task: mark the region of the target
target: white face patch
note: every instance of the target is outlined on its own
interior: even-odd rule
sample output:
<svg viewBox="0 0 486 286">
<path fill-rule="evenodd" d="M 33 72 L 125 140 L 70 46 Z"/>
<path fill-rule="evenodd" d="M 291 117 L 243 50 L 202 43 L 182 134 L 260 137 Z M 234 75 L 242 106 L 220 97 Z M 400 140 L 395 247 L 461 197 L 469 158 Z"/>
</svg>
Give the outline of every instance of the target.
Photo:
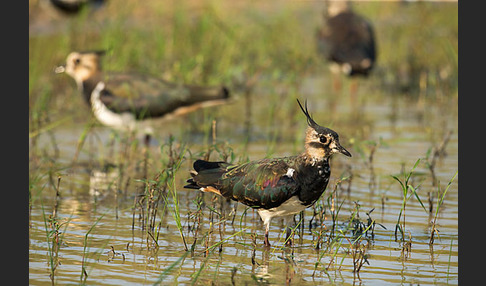
<svg viewBox="0 0 486 286">
<path fill-rule="evenodd" d="M 82 87 L 82 82 L 92 76 L 97 69 L 96 60 L 93 56 L 84 55 L 84 56 L 76 52 L 72 52 L 74 53 L 69 54 L 66 61 L 66 65 L 64 71 L 69 75 L 74 78 L 79 87 Z M 82 61 L 82 64 L 79 63 Z M 61 69 L 58 70 L 61 71 Z"/>
<path fill-rule="evenodd" d="M 334 139 L 329 145 L 330 148 L 333 149 L 337 147 L 336 141 Z"/>
<path fill-rule="evenodd" d="M 291 178 L 292 178 L 293 175 L 295 171 L 295 169 L 291 168 L 290 168 L 286 171 L 288 172 L 284 175 Z"/>
<path fill-rule="evenodd" d="M 337 151 L 337 146 L 335 141 L 334 140 L 329 144 L 329 148 L 334 151 Z"/>
</svg>

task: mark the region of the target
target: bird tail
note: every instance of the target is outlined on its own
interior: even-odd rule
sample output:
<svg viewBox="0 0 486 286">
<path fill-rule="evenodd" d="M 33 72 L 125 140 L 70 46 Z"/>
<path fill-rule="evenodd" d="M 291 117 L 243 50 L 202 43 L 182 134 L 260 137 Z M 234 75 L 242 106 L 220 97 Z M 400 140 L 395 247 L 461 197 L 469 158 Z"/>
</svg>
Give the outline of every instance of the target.
<svg viewBox="0 0 486 286">
<path fill-rule="evenodd" d="M 185 185 L 184 188 L 193 189 L 200 189 L 201 187 L 197 185 L 196 181 L 193 180 L 195 179 L 190 178 L 192 179 L 188 179 L 186 182 L 190 184 Z"/>
<path fill-rule="evenodd" d="M 185 99 L 183 103 L 184 107 L 178 108 L 171 115 L 178 116 L 183 115 L 194 111 L 203 108 L 215 106 L 225 104 L 229 102 L 230 98 L 230 92 L 228 88 L 224 86 L 214 87 L 188 86 L 189 90 L 189 96 Z"/>
<path fill-rule="evenodd" d="M 224 86 L 207 87 L 199 86 L 188 86 L 190 91 L 190 97 L 192 101 L 198 102 L 221 101 L 227 101 L 230 97 L 230 92 L 228 88 Z"/>
<path fill-rule="evenodd" d="M 217 186 L 218 182 L 225 171 L 224 165 L 226 165 L 226 162 L 212 162 L 201 160 L 196 160 L 193 165 L 194 170 L 190 172 L 192 177 L 185 182 L 189 183 L 183 187 L 185 188 L 192 189 L 196 189 L 200 190 L 204 192 L 212 192 L 221 195 L 221 193 Z"/>
</svg>

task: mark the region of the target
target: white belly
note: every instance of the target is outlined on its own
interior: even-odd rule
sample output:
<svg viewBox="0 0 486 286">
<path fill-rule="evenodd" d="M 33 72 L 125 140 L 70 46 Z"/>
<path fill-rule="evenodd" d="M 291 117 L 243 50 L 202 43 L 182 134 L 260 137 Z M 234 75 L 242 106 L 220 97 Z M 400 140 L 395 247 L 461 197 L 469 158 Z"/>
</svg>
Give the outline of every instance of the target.
<svg viewBox="0 0 486 286">
<path fill-rule="evenodd" d="M 286 216 L 293 215 L 299 213 L 304 210 L 307 206 L 302 205 L 297 196 L 293 196 L 281 205 L 277 207 L 269 209 L 258 209 L 258 212 L 261 217 L 265 225 L 270 224 L 270 220 L 274 217 Z"/>
</svg>

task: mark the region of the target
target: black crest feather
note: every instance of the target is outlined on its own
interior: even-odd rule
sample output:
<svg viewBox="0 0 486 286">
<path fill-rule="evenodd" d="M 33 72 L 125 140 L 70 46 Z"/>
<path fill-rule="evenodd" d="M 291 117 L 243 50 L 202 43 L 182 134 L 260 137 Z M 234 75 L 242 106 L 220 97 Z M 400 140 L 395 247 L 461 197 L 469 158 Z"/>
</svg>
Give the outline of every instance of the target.
<svg viewBox="0 0 486 286">
<path fill-rule="evenodd" d="M 305 108 L 304 110 L 304 108 L 298 99 L 297 100 L 297 101 L 301 109 L 306 116 L 307 118 L 308 125 L 313 128 L 316 128 L 320 126 L 313 120 L 313 119 L 308 111 L 307 105 L 307 101 L 306 99 L 304 104 Z"/>
<path fill-rule="evenodd" d="M 84 51 L 80 51 L 79 53 L 84 54 L 96 54 L 96 55 L 101 57 L 102 56 L 107 55 L 105 54 L 109 51 L 107 50 L 88 50 Z"/>
</svg>

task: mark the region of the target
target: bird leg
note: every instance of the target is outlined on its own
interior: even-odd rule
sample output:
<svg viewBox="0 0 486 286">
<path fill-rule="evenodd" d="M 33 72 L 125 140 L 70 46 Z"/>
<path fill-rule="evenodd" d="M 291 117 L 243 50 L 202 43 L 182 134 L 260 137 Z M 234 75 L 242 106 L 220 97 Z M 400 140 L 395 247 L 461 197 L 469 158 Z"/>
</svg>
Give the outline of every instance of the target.
<svg viewBox="0 0 486 286">
<path fill-rule="evenodd" d="M 150 134 L 145 134 L 144 139 L 145 148 L 148 150 L 150 144 L 151 136 Z"/>
<path fill-rule="evenodd" d="M 360 118 L 362 111 L 360 108 L 359 102 L 359 98 L 357 93 L 358 91 L 359 79 L 357 78 L 353 78 L 351 79 L 350 88 L 350 103 L 353 116 L 356 116 L 356 118 Z"/>
<path fill-rule="evenodd" d="M 286 240 L 285 245 L 290 247 L 291 246 L 293 245 L 293 237 L 291 237 L 292 235 L 292 229 L 288 226 L 287 225 L 286 236 Z"/>
<path fill-rule="evenodd" d="M 268 231 L 265 232 L 264 245 L 265 247 L 269 247 L 272 245 L 270 245 L 268 237 L 269 235 Z"/>
<path fill-rule="evenodd" d="M 341 92 L 342 86 L 341 79 L 339 74 L 334 74 L 332 75 L 332 79 L 333 91 L 336 93 Z"/>
<path fill-rule="evenodd" d="M 268 237 L 269 237 L 269 231 L 270 221 L 266 222 L 265 223 L 265 232 L 264 245 L 265 247 L 269 247 L 272 245 L 270 245 Z"/>
<path fill-rule="evenodd" d="M 284 217 L 284 221 L 286 226 L 286 234 L 285 245 L 290 247 L 291 246 L 293 245 L 293 242 L 292 227 L 290 226 L 295 225 L 294 220 L 294 216 L 292 215 Z"/>
<path fill-rule="evenodd" d="M 351 78 L 350 93 L 350 98 L 351 104 L 353 107 L 357 106 L 357 97 L 358 83 L 358 79 L 354 78 L 352 80 Z"/>
</svg>

